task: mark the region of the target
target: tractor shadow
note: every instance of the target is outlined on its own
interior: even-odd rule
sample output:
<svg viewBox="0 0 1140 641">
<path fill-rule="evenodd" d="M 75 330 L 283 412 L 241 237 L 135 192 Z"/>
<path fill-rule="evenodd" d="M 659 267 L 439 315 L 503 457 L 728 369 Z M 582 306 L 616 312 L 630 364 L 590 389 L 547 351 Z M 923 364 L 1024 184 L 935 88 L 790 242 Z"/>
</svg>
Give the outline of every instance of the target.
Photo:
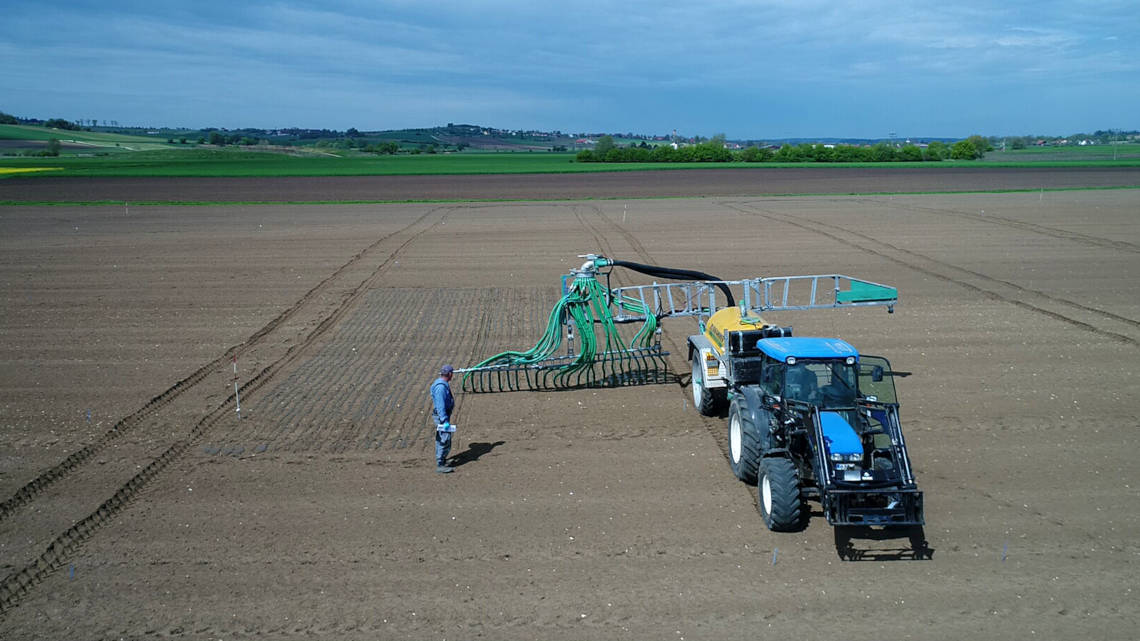
<svg viewBox="0 0 1140 641">
<path fill-rule="evenodd" d="M 835 549 L 840 559 L 848 561 L 883 561 L 932 560 L 935 550 L 928 543 L 922 526 L 888 528 L 875 528 L 864 526 L 834 526 Z"/>
<path fill-rule="evenodd" d="M 500 440 L 493 443 L 481 442 L 472 442 L 465 451 L 459 453 L 451 458 L 450 463 L 452 467 L 458 467 L 470 463 L 475 462 L 482 456 L 490 452 L 497 447 L 505 444 L 505 441 Z"/>
</svg>

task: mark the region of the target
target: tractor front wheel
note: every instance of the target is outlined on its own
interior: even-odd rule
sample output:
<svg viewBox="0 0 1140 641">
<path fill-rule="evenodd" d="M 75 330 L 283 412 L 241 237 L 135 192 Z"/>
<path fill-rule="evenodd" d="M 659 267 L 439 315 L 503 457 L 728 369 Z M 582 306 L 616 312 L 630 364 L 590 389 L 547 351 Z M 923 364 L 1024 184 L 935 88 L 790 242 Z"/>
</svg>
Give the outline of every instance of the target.
<svg viewBox="0 0 1140 641">
<path fill-rule="evenodd" d="M 710 389 L 706 387 L 701 353 L 697 351 L 693 354 L 691 384 L 694 406 L 702 416 L 715 416 L 719 414 L 725 398 L 725 389 Z"/>
<path fill-rule="evenodd" d="M 773 531 L 788 532 L 801 530 L 804 525 L 805 507 L 800 488 L 800 480 L 796 469 L 791 460 L 781 457 L 771 457 L 760 460 L 758 472 L 758 506 L 766 526 Z"/>
</svg>

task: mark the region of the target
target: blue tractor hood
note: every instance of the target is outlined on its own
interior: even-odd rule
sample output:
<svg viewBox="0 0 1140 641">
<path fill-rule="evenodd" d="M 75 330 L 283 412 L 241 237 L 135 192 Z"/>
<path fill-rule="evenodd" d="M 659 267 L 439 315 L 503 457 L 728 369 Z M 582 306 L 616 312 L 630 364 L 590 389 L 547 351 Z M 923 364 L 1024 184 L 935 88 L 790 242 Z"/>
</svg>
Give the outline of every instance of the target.
<svg viewBox="0 0 1140 641">
<path fill-rule="evenodd" d="M 823 433 L 830 454 L 851 455 L 863 455 L 863 448 L 860 439 L 853 428 L 839 412 L 829 411 L 821 411 L 820 420 Z"/>
</svg>

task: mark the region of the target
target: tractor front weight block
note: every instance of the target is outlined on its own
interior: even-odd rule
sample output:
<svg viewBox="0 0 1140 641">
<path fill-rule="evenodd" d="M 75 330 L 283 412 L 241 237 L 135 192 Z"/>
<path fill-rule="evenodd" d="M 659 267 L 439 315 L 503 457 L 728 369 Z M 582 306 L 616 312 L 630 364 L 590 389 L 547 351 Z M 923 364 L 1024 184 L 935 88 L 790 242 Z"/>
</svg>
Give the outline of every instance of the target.
<svg viewBox="0 0 1140 641">
<path fill-rule="evenodd" d="M 823 510 L 827 521 L 833 525 L 874 526 L 924 526 L 923 493 L 916 489 L 877 489 L 873 490 L 861 489 L 855 490 L 831 489 L 822 496 Z"/>
</svg>

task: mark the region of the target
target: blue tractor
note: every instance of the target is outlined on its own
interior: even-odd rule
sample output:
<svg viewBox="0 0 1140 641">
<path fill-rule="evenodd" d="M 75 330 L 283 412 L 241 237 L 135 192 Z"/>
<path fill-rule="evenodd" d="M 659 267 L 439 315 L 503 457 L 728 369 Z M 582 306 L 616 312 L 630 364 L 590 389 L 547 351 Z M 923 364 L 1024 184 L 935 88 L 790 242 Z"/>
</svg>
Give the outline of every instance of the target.
<svg viewBox="0 0 1140 641">
<path fill-rule="evenodd" d="M 773 277 L 726 281 L 687 271 L 684 276 L 694 280 L 622 287 L 608 290 L 612 299 L 640 312 L 613 317 L 616 323 L 680 317 L 697 317 L 700 333 L 688 337 L 688 356 L 692 366 L 691 387 L 693 406 L 704 416 L 728 415 L 729 465 L 740 480 L 757 486 L 759 510 L 767 527 L 774 531 L 795 531 L 805 527 L 811 513 L 806 500 L 817 499 L 828 522 L 836 527 L 837 547 L 856 528 L 919 534 L 924 523 L 923 494 L 917 487 L 899 421 L 899 410 L 891 365 L 885 358 L 860 354 L 850 343 L 834 338 L 792 337 L 792 329 L 767 322 L 760 313 L 880 306 L 892 313 L 899 296 L 894 287 L 837 274 Z M 677 278 L 679 271 L 590 256 L 593 265 L 621 265 L 657 276 Z"/>
<path fill-rule="evenodd" d="M 884 357 L 860 355 L 854 347 L 840 339 L 787 336 L 763 337 L 764 330 L 753 330 L 756 337 L 745 335 L 732 339 L 726 352 L 730 467 L 741 481 L 758 484 L 758 506 L 766 526 L 775 531 L 794 531 L 804 527 L 810 512 L 805 500 L 818 499 L 827 522 L 835 526 L 874 526 L 911 527 L 924 525 L 922 492 L 917 488 L 899 421 L 899 410 L 891 367 Z"/>
</svg>

